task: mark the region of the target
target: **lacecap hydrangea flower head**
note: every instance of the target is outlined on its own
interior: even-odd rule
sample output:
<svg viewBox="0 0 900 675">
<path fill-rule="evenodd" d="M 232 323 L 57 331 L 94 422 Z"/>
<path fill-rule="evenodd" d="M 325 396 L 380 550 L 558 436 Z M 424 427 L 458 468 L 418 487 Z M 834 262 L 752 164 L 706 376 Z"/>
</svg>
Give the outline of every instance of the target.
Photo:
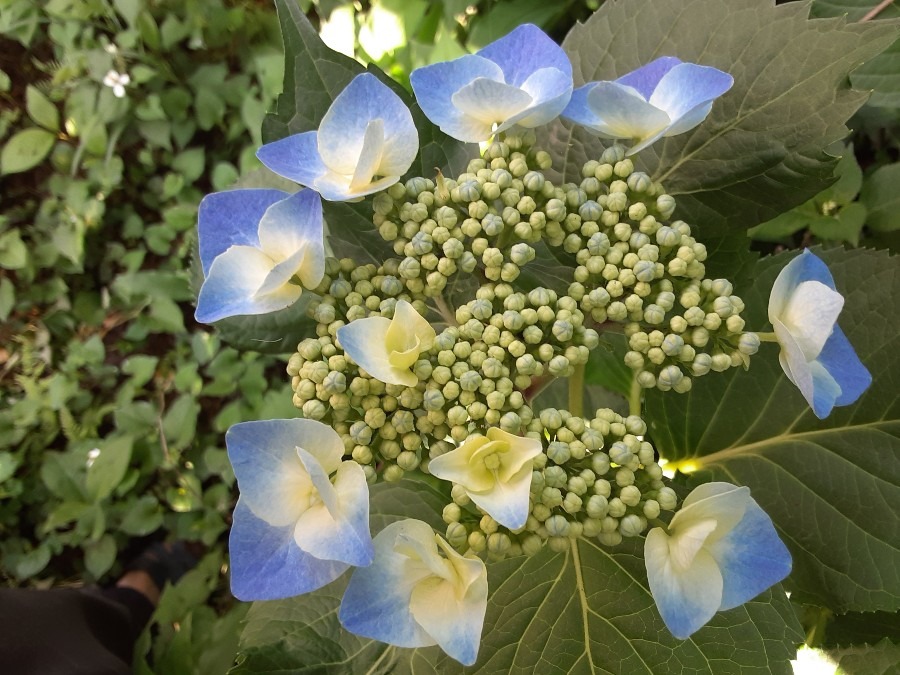
<svg viewBox="0 0 900 675">
<path fill-rule="evenodd" d="M 693 129 L 708 116 L 714 100 L 729 90 L 733 84 L 733 79 L 729 74 L 712 67 L 683 62 L 676 57 L 662 57 L 613 81 L 592 82 L 576 89 L 562 115 L 604 138 L 629 140 L 633 143 L 625 155 L 633 155 L 662 137 L 677 135 Z"/>
<path fill-rule="evenodd" d="M 466 142 L 480 142 L 517 125 L 524 128 L 534 128 L 545 124 L 558 116 L 568 103 L 573 88 L 571 63 L 563 50 L 535 25 L 524 24 L 474 54 L 416 69 L 411 73 L 410 81 L 419 104 L 426 116 L 450 136 Z"/>
<path fill-rule="evenodd" d="M 317 130 L 293 135 L 262 146 L 257 154 L 262 163 L 275 173 L 319 192 L 324 199 L 331 201 L 355 201 L 395 184 L 410 167 L 418 152 L 418 134 L 409 110 L 397 94 L 371 73 L 357 75 L 334 100 L 322 120 Z"/>
<path fill-rule="evenodd" d="M 781 349 L 779 359 L 786 376 L 797 386 L 819 419 L 827 417 L 834 406 L 848 405 L 856 401 L 871 383 L 871 375 L 862 363 L 836 322 L 845 302 L 843 296 L 837 292 L 832 276 L 824 262 L 806 249 L 791 261 L 778 275 L 771 291 L 768 309 L 768 316 Z"/>
</svg>

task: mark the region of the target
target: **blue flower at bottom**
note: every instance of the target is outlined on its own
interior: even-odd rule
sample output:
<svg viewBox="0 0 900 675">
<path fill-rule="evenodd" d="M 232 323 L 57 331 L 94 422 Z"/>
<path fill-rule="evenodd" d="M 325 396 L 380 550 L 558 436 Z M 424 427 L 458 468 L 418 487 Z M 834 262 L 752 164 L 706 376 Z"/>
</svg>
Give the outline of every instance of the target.
<svg viewBox="0 0 900 675">
<path fill-rule="evenodd" d="M 836 321 L 843 307 L 844 299 L 836 290 L 833 279 L 825 263 L 806 249 L 781 270 L 773 286 L 768 307 L 768 315 L 781 349 L 779 357 L 782 368 L 790 381 L 796 385 L 817 416 L 822 420 L 829 415 L 833 407 L 851 404 L 857 400 L 872 382 L 871 375 L 861 362 Z"/>
<path fill-rule="evenodd" d="M 341 624 L 352 633 L 402 647 L 423 647 L 437 644 L 450 656 L 465 665 L 471 665 L 476 661 L 487 604 L 487 567 L 478 557 L 463 557 L 422 521 L 408 519 L 391 523 L 374 538 L 375 560 L 371 566 L 355 569 L 343 598 L 339 613 Z"/>
<path fill-rule="evenodd" d="M 289 597 L 315 590 L 331 582 L 351 566 L 370 565 L 374 552 L 369 527 L 368 489 L 364 471 L 355 461 L 342 461 L 344 447 L 340 437 L 331 427 L 313 420 L 293 419 L 246 422 L 233 425 L 226 434 L 227 451 L 237 479 L 240 495 L 234 514 L 229 544 L 232 573 L 231 582 L 233 595 L 242 600 L 265 600 Z"/>
<path fill-rule="evenodd" d="M 736 607 L 750 600 L 788 575 L 791 569 L 791 555 L 779 538 L 770 518 L 751 497 L 749 489 L 722 482 L 714 482 L 699 486 L 686 498 L 681 509 L 672 519 L 667 529 L 655 528 L 648 533 L 645 545 L 645 561 L 651 593 L 665 623 L 675 637 L 684 640 L 709 621 L 716 612 Z"/>
</svg>

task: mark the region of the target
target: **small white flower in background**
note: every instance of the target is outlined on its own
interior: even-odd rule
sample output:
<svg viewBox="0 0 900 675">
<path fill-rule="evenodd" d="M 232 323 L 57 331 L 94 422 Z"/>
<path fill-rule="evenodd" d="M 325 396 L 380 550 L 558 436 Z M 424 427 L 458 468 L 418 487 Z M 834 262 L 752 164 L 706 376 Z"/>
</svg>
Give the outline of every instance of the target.
<svg viewBox="0 0 900 675">
<path fill-rule="evenodd" d="M 487 604 L 488 588 L 486 566 L 478 557 L 463 557 L 422 521 L 407 519 L 390 524 L 374 538 L 375 557 L 371 566 L 356 568 L 340 604 L 339 618 L 344 628 L 356 634 L 402 647 L 423 647 L 437 644 L 450 656 L 466 666 L 476 661 Z"/>
<path fill-rule="evenodd" d="M 113 92 L 116 97 L 121 98 L 125 96 L 125 87 L 130 84 L 130 76 L 126 73 L 120 73 L 114 70 L 110 70 L 104 78 L 103 83 L 106 86 L 112 88 Z"/>
<path fill-rule="evenodd" d="M 432 459 L 429 465 L 429 472 L 436 477 L 461 485 L 471 500 L 499 523 L 514 530 L 524 526 L 529 513 L 529 493 L 532 475 L 532 459 L 541 453 L 542 446 L 539 440 L 514 435 L 492 426 L 485 436 L 478 434 L 472 436 L 456 449 Z"/>
<path fill-rule="evenodd" d="M 350 358 L 373 377 L 383 382 L 411 387 L 418 383 L 418 377 L 411 370 L 420 354 L 430 349 L 436 336 L 434 328 L 415 309 L 409 302 L 401 300 L 396 303 L 393 319 L 375 316 L 353 321 L 337 330 L 337 336 L 344 351 Z"/>
</svg>

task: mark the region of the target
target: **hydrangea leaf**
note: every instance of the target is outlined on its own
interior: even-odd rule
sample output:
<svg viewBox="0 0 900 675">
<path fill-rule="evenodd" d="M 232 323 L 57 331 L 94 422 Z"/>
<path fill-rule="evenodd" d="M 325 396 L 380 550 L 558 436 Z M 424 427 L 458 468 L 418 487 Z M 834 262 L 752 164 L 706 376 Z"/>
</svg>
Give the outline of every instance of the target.
<svg viewBox="0 0 900 675">
<path fill-rule="evenodd" d="M 746 228 L 764 222 L 814 196 L 830 184 L 836 160 L 824 148 L 849 133 L 844 123 L 864 102 L 868 94 L 847 88 L 848 72 L 886 48 L 897 36 L 893 22 L 848 23 L 844 18 L 808 20 L 808 4 L 790 3 L 776 6 L 766 0 L 737 0 L 727 3 L 705 0 L 663 4 L 649 0 L 606 2 L 589 20 L 574 27 L 562 45 L 573 61 L 575 84 L 616 78 L 664 54 L 718 68 L 735 76 L 734 88 L 714 103 L 709 119 L 689 133 L 664 139 L 636 155 L 636 166 L 661 181 L 678 202 L 677 217 L 702 225 L 705 240 L 727 229 Z M 603 146 L 598 139 L 567 122 L 557 121 L 546 127 L 541 140 L 555 158 L 554 168 L 567 180 L 578 180 L 583 162 L 597 158 Z"/>
<path fill-rule="evenodd" d="M 351 673 L 511 673 L 556 672 L 574 675 L 609 672 L 649 675 L 662 672 L 733 673 L 767 672 L 790 675 L 794 644 L 804 639 L 789 602 L 778 586 L 734 610 L 718 613 L 708 625 L 683 642 L 674 638 L 666 631 L 649 592 L 642 555 L 643 539 L 633 539 L 610 551 L 583 539 L 562 554 L 546 550 L 531 559 L 523 556 L 488 565 L 490 591 L 484 635 L 476 665 L 465 669 L 437 648 L 401 649 L 358 638 L 339 628 L 336 617 L 345 578 L 313 594 L 295 599 L 254 605 L 250 612 L 233 675 L 255 675 L 280 670 L 305 674 L 330 669 Z M 419 499 L 427 500 L 432 514 L 441 497 L 421 482 L 418 488 L 394 483 L 385 490 L 373 489 L 373 518 L 394 519 L 404 512 L 426 513 Z"/>
<path fill-rule="evenodd" d="M 862 90 L 872 90 L 872 95 L 868 102 L 871 106 L 900 108 L 900 38 L 883 52 L 858 68 L 851 75 L 851 84 L 856 88 Z M 860 21 L 880 4 L 877 0 L 815 0 L 812 4 L 811 15 L 818 17 L 837 17 L 845 15 L 852 21 Z M 878 10 L 877 20 L 900 18 L 900 6 L 892 3 Z"/>
<path fill-rule="evenodd" d="M 900 407 L 896 394 L 900 385 L 900 320 L 891 310 L 900 291 L 899 259 L 884 252 L 834 250 L 816 253 L 827 263 L 846 302 L 838 321 L 863 363 L 869 365 L 875 381 L 856 404 L 835 409 L 826 420 L 818 420 L 800 394 L 783 373 L 777 358 L 777 345 L 763 344 L 746 372 L 739 370 L 697 379 L 687 395 L 649 393 L 645 411 L 652 438 L 663 457 L 685 471 L 701 470 L 717 479 L 750 486 L 754 498 L 771 517 L 794 558 L 794 570 L 787 583 L 799 601 L 824 606 L 836 612 L 900 609 L 900 551 L 896 546 L 900 532 L 896 514 L 900 509 Z M 756 267 L 753 286 L 736 290 L 746 303 L 747 327 L 764 331 L 769 293 L 776 275 L 793 253 L 760 260 Z"/>
</svg>

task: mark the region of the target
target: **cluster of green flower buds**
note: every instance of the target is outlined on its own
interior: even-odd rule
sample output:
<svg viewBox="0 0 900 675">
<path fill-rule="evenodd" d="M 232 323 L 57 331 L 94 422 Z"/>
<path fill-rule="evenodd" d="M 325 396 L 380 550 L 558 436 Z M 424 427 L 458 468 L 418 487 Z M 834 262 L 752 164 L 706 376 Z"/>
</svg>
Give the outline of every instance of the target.
<svg viewBox="0 0 900 675">
<path fill-rule="evenodd" d="M 444 507 L 443 518 L 447 524 L 446 539 L 461 551 L 487 552 L 489 560 L 523 553 L 534 556 L 546 544 L 558 552 L 567 549 L 570 539 L 581 537 L 595 538 L 602 544 L 614 546 L 627 537 L 640 536 L 663 511 L 674 511 L 677 504 L 676 493 L 664 484 L 652 444 L 640 439 L 647 430 L 644 421 L 638 416 L 623 417 L 609 409 L 597 410 L 593 419 L 586 419 L 552 408 L 541 411 L 528 425 L 526 435 L 542 441 L 544 452 L 534 460 L 530 494 L 530 514 L 523 529 L 510 531 L 479 510 L 462 490 L 453 488 L 453 502 Z"/>
<path fill-rule="evenodd" d="M 374 222 L 397 256 L 377 266 L 330 258 L 309 313 L 316 323 L 316 337 L 302 341 L 288 364 L 296 404 L 305 417 L 330 423 L 342 438 L 347 455 L 362 466 L 370 482 L 400 480 L 408 471 L 428 472 L 429 462 L 491 427 L 540 439 L 544 451 L 533 460 L 529 516 L 523 529 L 510 531 L 474 505 L 462 486 L 455 486 L 443 515 L 451 545 L 496 559 L 520 553 L 536 554 L 545 544 L 562 551 L 572 538 L 586 536 L 610 546 L 641 533 L 664 512 L 676 509 L 675 491 L 665 485 L 642 419 L 601 409 L 589 420 L 559 409 L 532 410 L 531 395 L 550 379 L 572 376 L 599 343 L 599 330 L 617 323 L 629 341 L 625 361 L 641 387 L 687 392 L 698 375 L 746 364 L 760 343 L 755 333 L 744 333 L 743 304 L 727 281 L 705 279 L 706 248 L 694 239 L 687 223 L 671 221 L 675 200 L 634 167 L 617 145 L 583 166 L 581 183 L 556 186 L 544 176 L 550 156 L 534 148 L 533 132 L 494 141 L 456 180 L 414 178 L 374 197 Z M 358 366 L 341 348 L 337 331 L 347 323 L 372 316 L 392 317 L 399 300 L 407 300 L 418 313 L 447 325 L 410 367 L 418 382 L 412 386 L 383 383 Z M 572 265 L 566 293 L 542 287 L 521 287 L 520 270 L 536 257 L 534 245 L 542 239 Z M 469 302 L 448 306 L 450 280 L 456 297 L 471 290 Z"/>
<path fill-rule="evenodd" d="M 439 295 L 456 272 L 471 273 L 478 267 L 486 280 L 510 283 L 518 278 L 521 268 L 536 256 L 531 244 L 541 239 L 545 221 L 536 204 L 543 192 L 554 189 L 543 177 L 541 171 L 550 167 L 549 153 L 533 150 L 534 133 L 529 131 L 521 135 L 512 135 L 489 146 L 484 155 L 469 162 L 466 171 L 455 180 L 438 175 L 435 181 L 418 177 L 393 186 L 375 198 L 373 220 L 383 238 L 391 243 L 396 254 L 402 256 L 399 271 L 410 291 L 428 296 Z"/>
</svg>

